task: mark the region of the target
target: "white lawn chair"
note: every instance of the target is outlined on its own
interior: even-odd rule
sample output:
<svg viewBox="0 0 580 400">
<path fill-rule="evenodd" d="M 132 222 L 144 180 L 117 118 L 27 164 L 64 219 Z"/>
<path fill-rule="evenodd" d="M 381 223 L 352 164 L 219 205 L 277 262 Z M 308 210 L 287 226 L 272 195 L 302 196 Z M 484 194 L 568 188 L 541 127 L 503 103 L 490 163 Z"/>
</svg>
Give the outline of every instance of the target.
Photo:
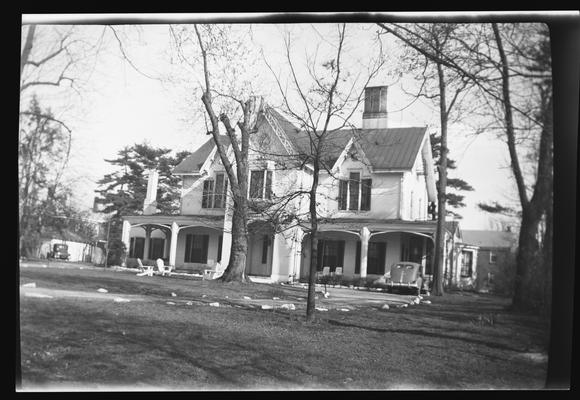
<svg viewBox="0 0 580 400">
<path fill-rule="evenodd" d="M 335 287 L 337 283 L 340 285 L 342 281 L 343 269 L 342 267 L 336 267 L 336 268 L 333 274 L 332 275 L 331 282 L 332 280 L 333 287 Z"/>
<path fill-rule="evenodd" d="M 141 272 L 136 275 L 138 276 L 152 276 L 153 274 L 153 267 L 151 266 L 144 266 L 140 258 L 137 258 L 137 262 L 139 266 L 139 268 Z"/>
<path fill-rule="evenodd" d="M 158 273 L 162 275 L 163 276 L 167 275 L 171 275 L 171 271 L 172 267 L 170 265 L 165 267 L 164 262 L 161 258 L 159 258 L 156 260 L 156 264 L 158 271 Z"/>
</svg>

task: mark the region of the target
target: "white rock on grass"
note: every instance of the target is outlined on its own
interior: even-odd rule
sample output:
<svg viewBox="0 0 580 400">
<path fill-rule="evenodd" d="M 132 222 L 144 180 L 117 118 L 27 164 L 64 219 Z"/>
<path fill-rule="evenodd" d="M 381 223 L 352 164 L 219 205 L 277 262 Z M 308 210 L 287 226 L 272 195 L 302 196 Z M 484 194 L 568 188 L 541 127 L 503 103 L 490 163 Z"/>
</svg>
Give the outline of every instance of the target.
<svg viewBox="0 0 580 400">
<path fill-rule="evenodd" d="M 320 307 L 316 307 L 314 308 L 318 311 L 328 311 L 328 309 L 326 308 Z"/>
<path fill-rule="evenodd" d="M 166 301 L 166 304 L 171 305 L 176 305 L 176 303 L 168 301 L 167 303 Z"/>
<path fill-rule="evenodd" d="M 341 308 L 340 311 L 342 311 L 347 312 L 351 310 L 347 308 L 346 308 Z"/>
<path fill-rule="evenodd" d="M 295 310 L 296 308 L 294 304 L 290 303 L 291 304 L 284 304 L 279 307 L 282 309 Z"/>
<path fill-rule="evenodd" d="M 243 296 L 243 299 L 246 300 L 251 300 L 251 297 L 247 296 Z"/>
<path fill-rule="evenodd" d="M 265 310 L 269 309 L 273 309 L 273 306 L 269 305 L 262 305 L 261 308 Z"/>
<path fill-rule="evenodd" d="M 427 300 L 423 300 L 422 303 L 423 304 L 431 304 L 431 301 Z"/>
<path fill-rule="evenodd" d="M 126 302 L 130 302 L 130 300 L 128 299 L 123 298 L 119 297 L 113 299 L 114 302 L 121 302 L 119 303 Z"/>
<path fill-rule="evenodd" d="M 324 297 L 327 298 L 329 297 L 329 292 L 324 292 Z"/>
<path fill-rule="evenodd" d="M 401 304 L 396 307 L 398 308 L 404 308 L 408 307 L 408 304 Z"/>
<path fill-rule="evenodd" d="M 22 287 L 29 288 L 36 288 L 36 283 L 32 282 L 32 283 L 23 284 Z"/>
<path fill-rule="evenodd" d="M 274 297 L 271 299 L 276 300 L 280 300 L 280 298 L 278 297 Z"/>
<path fill-rule="evenodd" d="M 388 304 L 385 304 L 381 306 L 381 309 L 384 310 L 389 310 L 389 308 L 390 308 Z"/>
<path fill-rule="evenodd" d="M 173 292 L 171 294 L 172 297 L 177 297 L 177 294 Z"/>
<path fill-rule="evenodd" d="M 191 301 L 187 301 L 186 304 L 187 305 L 191 306 L 192 304 L 193 306 L 193 302 Z"/>
<path fill-rule="evenodd" d="M 214 303 L 209 303 L 209 306 L 215 307 L 219 307 L 220 306 L 219 302 L 212 302 Z"/>
<path fill-rule="evenodd" d="M 99 288 L 97 291 L 97 292 L 104 293 L 108 293 L 108 290 L 107 290 L 103 288 Z"/>
</svg>

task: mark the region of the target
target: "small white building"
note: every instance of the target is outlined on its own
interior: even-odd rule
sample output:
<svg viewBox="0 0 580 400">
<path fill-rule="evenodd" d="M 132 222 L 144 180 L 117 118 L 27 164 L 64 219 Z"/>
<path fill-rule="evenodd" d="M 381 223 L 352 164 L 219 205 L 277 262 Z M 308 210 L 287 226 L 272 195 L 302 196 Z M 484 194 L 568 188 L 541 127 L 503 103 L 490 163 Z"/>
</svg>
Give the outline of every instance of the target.
<svg viewBox="0 0 580 400">
<path fill-rule="evenodd" d="M 386 87 L 368 87 L 366 91 L 365 107 L 361 129 L 344 129 L 331 133 L 324 152 L 324 161 L 331 171 L 321 173 L 319 191 L 320 207 L 318 269 L 329 266 L 332 271 L 341 266 L 345 277 L 377 277 L 384 274 L 394 262 L 403 260 L 422 263 L 428 276 L 431 272 L 433 248 L 436 223 L 428 213 L 428 205 L 436 201 L 436 190 L 430 138 L 426 127 L 389 128 L 387 124 L 386 101 Z M 162 258 L 178 269 L 201 270 L 220 262 L 225 268 L 230 255 L 232 206 L 228 192 L 228 180 L 212 137 L 174 169 L 173 173 L 182 177 L 181 211 L 180 215 L 158 215 L 155 208 L 157 172 L 151 171 L 143 215 L 124 217 L 123 238 L 131 258 L 153 259 Z M 295 189 L 309 190 L 312 180 L 312 167 L 308 164 L 296 166 L 286 161 L 293 155 L 308 152 L 308 137 L 272 108 L 263 105 L 258 121 L 258 132 L 251 137 L 249 200 L 257 206 L 277 204 Z M 301 226 L 283 226 L 269 229 L 264 216 L 257 212 L 251 216 L 246 275 L 268 277 L 273 281 L 288 281 L 307 277 L 309 273 L 309 258 L 308 221 L 302 221 Z M 308 196 L 298 196 L 284 205 L 287 210 L 307 215 Z M 231 151 L 228 138 L 222 135 L 222 143 Z M 448 231 L 446 237 L 454 234 Z"/>
</svg>

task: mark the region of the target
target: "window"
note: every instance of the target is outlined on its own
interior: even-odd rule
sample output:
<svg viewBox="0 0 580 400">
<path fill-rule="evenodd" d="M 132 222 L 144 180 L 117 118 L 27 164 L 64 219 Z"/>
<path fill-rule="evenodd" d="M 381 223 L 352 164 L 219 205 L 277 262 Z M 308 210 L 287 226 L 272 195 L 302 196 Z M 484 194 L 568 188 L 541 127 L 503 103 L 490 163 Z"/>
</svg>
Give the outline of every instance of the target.
<svg viewBox="0 0 580 400">
<path fill-rule="evenodd" d="M 339 180 L 338 208 L 339 210 L 368 211 L 371 209 L 371 197 L 372 179 L 361 179 L 361 175 L 360 172 L 350 172 L 348 180 Z"/>
<path fill-rule="evenodd" d="M 210 178 L 205 180 L 204 182 L 202 198 L 202 208 L 225 208 L 225 204 L 227 189 L 227 180 L 224 173 L 216 173 L 215 180 Z"/>
<path fill-rule="evenodd" d="M 272 177 L 273 171 L 269 170 L 252 170 L 250 177 L 250 199 L 266 199 L 270 200 L 272 196 Z"/>
<path fill-rule="evenodd" d="M 472 269 L 473 253 L 469 251 L 462 251 L 462 257 L 461 272 L 460 270 L 461 277 L 471 277 L 472 275 Z"/>
<path fill-rule="evenodd" d="M 141 237 L 131 237 L 130 240 L 130 246 L 129 257 L 134 258 L 139 258 L 143 259 L 144 253 L 144 248 L 145 238 Z"/>
<path fill-rule="evenodd" d="M 384 274 L 385 265 L 386 247 L 386 242 L 369 242 L 368 245 L 367 270 L 367 274 Z"/>
<path fill-rule="evenodd" d="M 318 243 L 317 271 L 322 271 L 323 266 L 329 266 L 331 272 L 334 272 L 337 267 L 343 267 L 344 249 L 345 241 L 319 240 Z"/>
<path fill-rule="evenodd" d="M 497 261 L 497 255 L 493 252 L 490 251 L 489 256 L 489 263 L 491 264 L 495 264 Z"/>
<path fill-rule="evenodd" d="M 149 251 L 149 255 L 148 258 L 154 260 L 158 259 L 159 258 L 163 258 L 165 243 L 165 239 L 161 238 L 151 238 L 150 241 Z"/>
<path fill-rule="evenodd" d="M 209 235 L 202 235 L 186 234 L 186 240 L 184 262 L 199 263 L 205 264 L 207 261 Z"/>
</svg>

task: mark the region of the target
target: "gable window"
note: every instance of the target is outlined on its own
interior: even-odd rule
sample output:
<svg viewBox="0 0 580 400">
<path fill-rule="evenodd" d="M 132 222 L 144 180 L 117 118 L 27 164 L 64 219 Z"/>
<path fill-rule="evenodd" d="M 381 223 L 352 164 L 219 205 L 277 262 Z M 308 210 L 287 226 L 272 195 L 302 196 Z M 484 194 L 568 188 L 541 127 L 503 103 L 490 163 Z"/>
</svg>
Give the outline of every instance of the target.
<svg viewBox="0 0 580 400">
<path fill-rule="evenodd" d="M 348 180 L 339 180 L 338 210 L 367 211 L 371 210 L 371 197 L 372 179 L 361 179 L 361 175 L 360 172 L 350 172 Z"/>
<path fill-rule="evenodd" d="M 227 187 L 227 180 L 224 173 L 216 173 L 215 179 L 206 179 L 204 182 L 202 198 L 202 208 L 225 208 L 225 204 Z"/>
<path fill-rule="evenodd" d="M 184 262 L 196 263 L 200 263 L 204 264 L 207 263 L 208 247 L 209 239 L 209 235 L 204 235 L 186 234 L 186 241 Z"/>
<path fill-rule="evenodd" d="M 266 199 L 270 200 L 272 196 L 272 177 L 273 171 L 269 170 L 252 170 L 250 177 L 250 199 Z"/>
</svg>

